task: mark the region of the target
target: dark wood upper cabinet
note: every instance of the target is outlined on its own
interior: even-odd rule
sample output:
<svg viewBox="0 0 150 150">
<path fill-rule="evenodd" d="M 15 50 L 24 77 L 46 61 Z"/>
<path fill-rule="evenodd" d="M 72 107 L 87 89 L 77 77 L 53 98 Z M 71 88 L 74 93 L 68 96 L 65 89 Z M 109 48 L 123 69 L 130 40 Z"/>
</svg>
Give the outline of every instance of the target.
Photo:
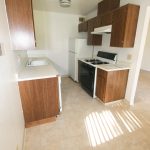
<svg viewBox="0 0 150 150">
<path fill-rule="evenodd" d="M 90 33 L 95 30 L 93 29 L 97 27 L 98 27 L 100 23 L 100 18 L 94 17 L 96 18 L 93 18 L 89 20 L 88 21 L 88 35 L 87 44 L 90 45 L 101 45 L 102 43 L 102 35 L 94 35 Z"/>
<path fill-rule="evenodd" d="M 99 3 L 98 4 L 98 8 L 97 15 L 99 16 L 100 15 L 104 15 L 104 14 L 112 11 L 118 8 L 119 8 L 120 4 L 120 0 L 104 0 Z"/>
<path fill-rule="evenodd" d="M 98 13 L 97 17 L 95 17 L 85 22 L 86 23 L 79 24 L 79 32 L 86 32 L 88 29 L 88 37 L 87 44 L 90 45 L 101 45 L 102 43 L 102 35 L 93 35 L 90 33 L 94 31 L 94 28 L 102 27 L 103 26 L 112 25 L 111 39 L 110 44 L 111 47 L 116 47 L 129 48 L 134 47 L 134 44 L 137 26 L 138 19 L 140 6 L 132 4 L 128 4 L 124 6 L 120 7 L 120 0 L 104 0 L 98 4 Z"/>
<path fill-rule="evenodd" d="M 110 25 L 112 24 L 112 20 L 113 12 L 109 12 L 101 16 L 101 26 L 105 26 Z"/>
<path fill-rule="evenodd" d="M 135 38 L 137 25 L 139 13 L 140 6 L 135 5 L 131 4 L 126 4 L 128 5 L 123 6 L 118 9 L 114 11 L 113 16 L 112 26 L 111 41 L 110 46 L 115 47 L 133 47 L 134 45 Z"/>
<path fill-rule="evenodd" d="M 88 30 L 88 22 L 86 21 L 84 22 L 79 24 L 78 27 L 78 32 L 87 32 Z"/>
<path fill-rule="evenodd" d="M 34 28 L 33 15 L 32 4 L 32 0 L 5 0 L 6 4 L 7 13 L 9 25 L 11 37 L 12 42 L 14 51 L 15 50 L 24 50 L 31 49 L 35 48 L 35 37 Z"/>
</svg>

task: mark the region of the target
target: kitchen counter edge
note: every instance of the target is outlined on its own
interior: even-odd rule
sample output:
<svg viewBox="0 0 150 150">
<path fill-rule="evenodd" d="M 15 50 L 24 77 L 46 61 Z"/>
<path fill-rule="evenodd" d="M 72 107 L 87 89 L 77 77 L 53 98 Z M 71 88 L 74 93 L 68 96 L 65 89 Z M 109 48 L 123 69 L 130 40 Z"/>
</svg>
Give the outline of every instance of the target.
<svg viewBox="0 0 150 150">
<path fill-rule="evenodd" d="M 37 60 L 38 59 L 47 59 L 49 62 L 49 64 L 44 66 L 40 66 L 28 67 L 25 65 L 23 65 L 21 70 L 18 74 L 17 80 L 18 82 L 25 81 L 33 80 L 44 79 L 56 77 L 59 77 L 60 76 L 58 72 L 54 67 L 52 63 L 48 58 L 44 57 L 39 57 L 41 58 L 35 58 Z M 27 58 L 27 62 L 30 58 L 31 59 L 30 57 L 28 60 Z M 32 60 L 33 59 L 34 59 L 33 57 Z"/>
<path fill-rule="evenodd" d="M 77 59 L 85 63 L 97 68 L 98 69 L 100 69 L 108 72 L 111 71 L 115 71 L 126 70 L 130 70 L 131 68 L 131 67 L 125 64 L 120 64 L 122 65 L 118 64 L 107 64 L 95 65 L 91 64 L 88 62 L 84 61 L 84 59 Z"/>
</svg>

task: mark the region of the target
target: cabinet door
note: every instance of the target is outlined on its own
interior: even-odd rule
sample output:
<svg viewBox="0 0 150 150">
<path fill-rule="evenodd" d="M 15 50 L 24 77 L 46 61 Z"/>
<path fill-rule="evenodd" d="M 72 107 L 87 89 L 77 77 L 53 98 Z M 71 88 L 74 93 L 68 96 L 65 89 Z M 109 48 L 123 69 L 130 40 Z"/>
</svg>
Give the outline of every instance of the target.
<svg viewBox="0 0 150 150">
<path fill-rule="evenodd" d="M 87 32 L 88 30 L 88 22 L 86 21 L 84 22 L 79 24 L 78 27 L 78 32 Z"/>
<path fill-rule="evenodd" d="M 112 11 L 118 8 L 119 8 L 120 4 L 120 0 L 104 0 L 98 4 L 98 10 L 97 15 L 104 15 L 104 14 Z"/>
<path fill-rule="evenodd" d="M 93 35 L 91 33 L 93 30 L 93 26 L 92 19 L 88 20 L 88 34 L 87 43 L 88 45 L 92 45 L 92 39 Z"/>
<path fill-rule="evenodd" d="M 6 2 L 6 6 L 8 18 L 9 25 L 13 47 L 14 50 L 24 50 L 31 49 L 35 48 L 35 43 L 34 26 L 33 19 L 32 4 L 32 0 L 5 0 Z"/>
<path fill-rule="evenodd" d="M 96 91 L 96 96 L 101 99 L 101 100 L 105 102 L 106 87 L 107 79 L 107 72 L 106 72 L 102 70 L 98 69 L 97 72 L 97 76 Z"/>
<path fill-rule="evenodd" d="M 110 13 L 107 13 L 101 16 L 101 26 L 105 26 L 113 24 L 112 23 L 112 18 L 113 12 L 108 12 Z"/>
<path fill-rule="evenodd" d="M 107 80 L 107 84 L 105 98 L 105 102 L 109 102 L 117 100 L 124 99 L 126 91 L 126 89 L 128 78 L 128 72 L 130 71 L 126 70 L 123 70 L 119 71 L 111 71 L 108 73 Z"/>
<path fill-rule="evenodd" d="M 136 32 L 138 18 L 139 12 L 139 6 L 130 4 L 129 4 L 120 8 L 115 11 L 114 10 L 113 17 L 112 26 L 111 41 L 110 46 L 115 47 L 133 47 L 134 45 L 135 36 Z"/>
<path fill-rule="evenodd" d="M 93 21 L 93 28 L 97 28 L 101 26 L 101 16 L 98 16 L 94 18 Z"/>
<path fill-rule="evenodd" d="M 120 9 L 116 10 L 113 14 L 112 30 L 111 37 L 111 41 L 110 45 L 116 47 L 123 47 L 124 41 L 125 29 L 126 21 L 127 11 L 127 7 L 123 7 Z"/>
<path fill-rule="evenodd" d="M 26 124 L 31 122 L 40 120 L 48 118 L 55 116 L 59 113 L 59 104 L 58 97 L 59 99 L 58 90 L 58 79 L 56 76 L 55 78 L 43 79 L 36 80 L 24 81 L 19 82 L 19 87 L 22 103 L 23 110 L 25 121 Z"/>
<path fill-rule="evenodd" d="M 99 69 L 97 71 L 97 75 L 96 92 L 96 96 L 101 99 L 104 103 L 111 102 L 117 100 L 124 99 L 126 91 L 126 89 L 128 78 L 128 74 L 129 70 L 113 71 L 106 72 L 106 71 Z"/>
<path fill-rule="evenodd" d="M 95 18 L 97 17 L 90 19 L 88 22 L 88 35 L 87 44 L 90 45 L 101 45 L 102 43 L 102 35 L 94 35 L 90 33 L 95 30 L 93 29 L 97 27 L 98 27 L 99 21 Z"/>
</svg>

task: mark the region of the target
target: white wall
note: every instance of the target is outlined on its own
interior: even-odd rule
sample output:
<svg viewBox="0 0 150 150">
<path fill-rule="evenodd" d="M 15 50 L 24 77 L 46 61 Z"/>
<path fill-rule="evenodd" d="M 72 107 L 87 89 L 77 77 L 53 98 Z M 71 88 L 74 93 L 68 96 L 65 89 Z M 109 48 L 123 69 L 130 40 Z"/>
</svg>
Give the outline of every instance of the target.
<svg viewBox="0 0 150 150">
<path fill-rule="evenodd" d="M 142 59 L 143 53 L 143 48 L 145 41 L 146 33 L 147 21 L 145 22 L 147 7 L 150 6 L 150 1 L 148 0 L 121 0 L 121 6 L 127 4 L 127 3 L 131 3 L 140 5 L 140 12 L 138 24 L 137 31 L 136 35 L 134 48 L 113 48 L 109 46 L 110 40 L 110 35 L 104 35 L 103 38 L 103 43 L 101 47 L 98 48 L 101 50 L 103 50 L 111 52 L 117 52 L 119 55 L 119 60 L 122 61 L 130 62 L 132 64 L 131 67 L 128 83 L 127 88 L 126 95 L 126 99 L 131 102 L 130 103 L 131 105 L 134 103 L 134 99 L 138 77 Z M 86 16 L 86 18 L 90 18 L 96 16 L 96 11 L 93 12 Z M 130 60 L 127 59 L 128 55 L 132 55 L 132 59 Z"/>
<path fill-rule="evenodd" d="M 24 130 L 24 122 L 21 104 L 18 88 L 16 80 L 16 68 L 15 63 L 16 65 L 14 54 L 13 56 L 13 51 L 11 51 L 10 39 L 9 38 L 9 33 L 6 14 L 4 0 L 0 0 L 0 43 L 2 43 L 2 47 L 5 52 L 5 55 L 3 52 L 3 56 L 0 56 L 0 150 L 16 150 L 17 145 L 18 146 L 18 150 L 22 149 Z"/>
<path fill-rule="evenodd" d="M 44 19 L 41 21 L 37 19 L 39 26 L 43 26 L 43 31 L 41 34 L 47 35 L 45 39 L 46 40 L 50 40 L 45 43 L 46 47 L 48 44 L 48 51 L 39 51 L 39 55 L 46 55 L 56 63 L 62 75 L 63 74 L 67 74 L 68 72 L 68 46 L 68 42 L 67 42 L 70 35 L 72 36 L 77 35 L 78 16 L 74 15 L 59 14 L 55 13 L 45 12 L 41 12 L 35 11 L 35 17 L 41 15 Z M 110 35 L 104 35 L 103 40 L 103 44 L 101 47 L 97 47 L 94 49 L 104 50 L 112 52 L 118 52 L 119 56 L 119 60 L 130 62 L 132 64 L 131 67 L 127 88 L 126 95 L 126 99 L 132 104 L 134 103 L 134 99 L 139 72 L 141 65 L 146 35 L 146 29 L 147 31 L 148 22 L 144 20 L 149 17 L 146 14 L 148 6 L 150 6 L 150 1 L 148 0 L 121 0 L 121 6 L 127 4 L 127 3 L 131 3 L 140 5 L 140 12 L 135 41 L 135 45 L 134 48 L 113 48 L 109 47 Z M 91 13 L 86 17 L 89 18 L 93 17 L 96 15 L 96 11 L 95 11 Z M 128 61 L 128 55 L 132 55 L 132 59 Z M 33 55 L 32 51 L 28 52 L 29 57 Z M 48 24 L 46 23 L 48 20 Z M 35 55 L 38 55 L 35 53 L 34 51 Z M 62 56 L 61 60 L 60 56 Z"/>
<path fill-rule="evenodd" d="M 48 56 L 55 64 L 57 68 L 62 75 L 64 75 L 68 74 L 68 51 L 69 51 L 68 47 L 68 43 L 69 37 L 75 37 L 79 36 L 78 33 L 78 27 L 79 19 L 79 15 L 66 14 L 50 12 L 42 11 L 36 11 L 35 9 L 34 14 L 35 28 L 37 45 L 37 49 L 39 49 L 40 50 L 35 50 L 33 51 L 29 50 L 28 53 L 29 56 Z M 82 33 L 81 37 L 85 36 Z"/>
<path fill-rule="evenodd" d="M 149 21 L 149 26 L 146 40 L 144 51 L 144 56 L 143 57 L 141 69 L 148 71 L 150 71 L 150 23 Z"/>
</svg>

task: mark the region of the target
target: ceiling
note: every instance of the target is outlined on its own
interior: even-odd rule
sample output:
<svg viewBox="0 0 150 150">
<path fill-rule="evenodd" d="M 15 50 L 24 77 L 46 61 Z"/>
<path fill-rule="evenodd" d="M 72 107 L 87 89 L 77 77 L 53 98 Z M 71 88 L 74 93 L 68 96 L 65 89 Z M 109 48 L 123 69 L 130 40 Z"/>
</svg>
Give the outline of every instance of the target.
<svg viewBox="0 0 150 150">
<path fill-rule="evenodd" d="M 72 0 L 71 5 L 71 7 L 65 8 L 60 7 L 59 2 L 59 0 L 33 0 L 33 9 L 35 10 L 50 11 L 55 12 L 68 13 L 75 14 L 86 15 L 90 12 L 96 9 L 97 8 L 97 4 L 102 0 Z"/>
</svg>

